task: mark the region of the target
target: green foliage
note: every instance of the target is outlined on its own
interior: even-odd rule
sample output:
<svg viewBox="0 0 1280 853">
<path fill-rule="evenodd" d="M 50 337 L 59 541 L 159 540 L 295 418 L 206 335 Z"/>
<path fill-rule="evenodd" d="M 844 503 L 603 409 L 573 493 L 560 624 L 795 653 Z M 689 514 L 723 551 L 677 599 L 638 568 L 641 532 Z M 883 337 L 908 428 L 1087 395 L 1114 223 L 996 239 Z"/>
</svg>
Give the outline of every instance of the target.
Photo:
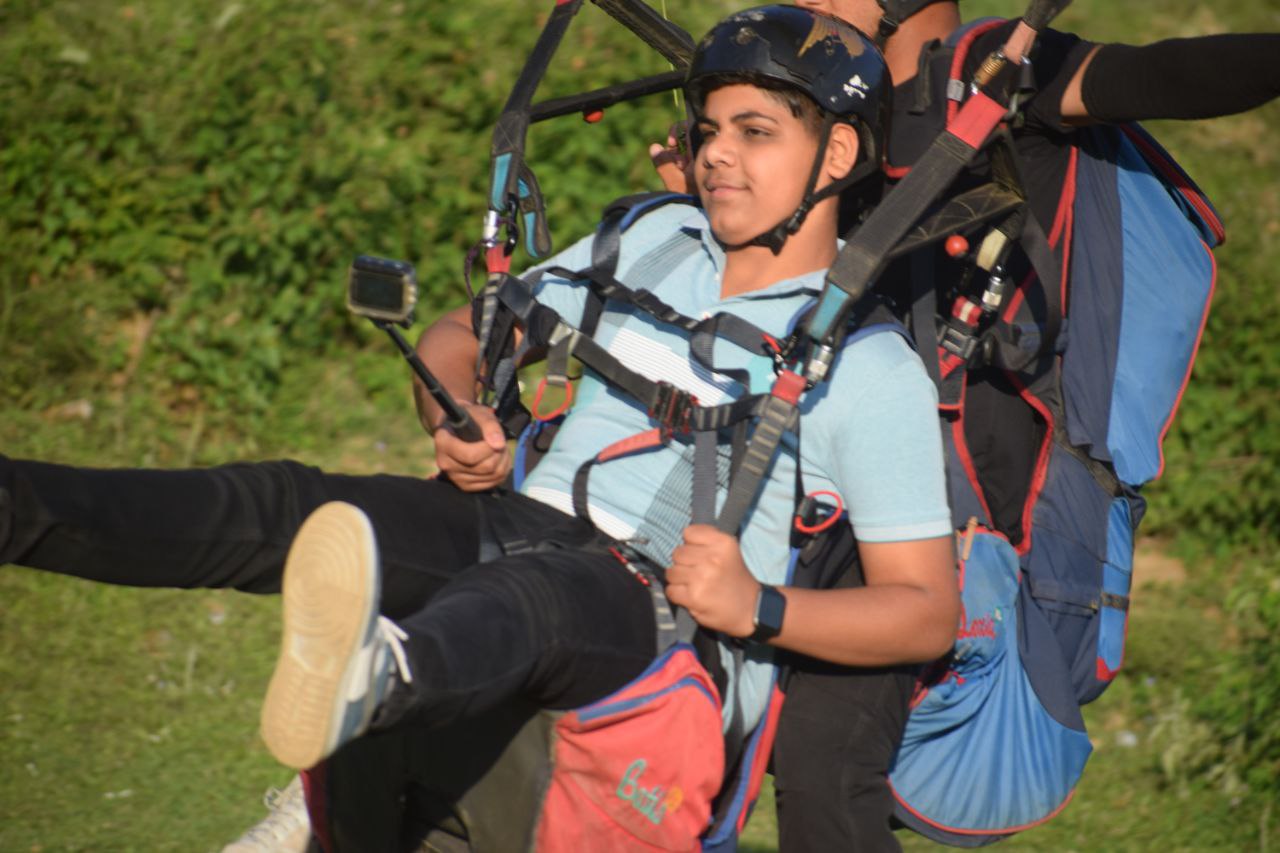
<svg viewBox="0 0 1280 853">
<path fill-rule="evenodd" d="M 130 342 L 119 326 L 141 315 L 153 321 L 136 381 L 161 397 L 237 417 L 260 415 L 271 402 L 283 362 L 321 356 L 351 338 L 351 323 L 339 308 L 345 266 L 357 251 L 407 258 L 418 264 L 428 310 L 464 299 L 459 279 L 464 251 L 478 237 L 487 173 L 483 142 L 536 32 L 534 16 L 494 3 L 466 4 L 442 15 L 428 4 L 282 1 L 254 4 L 144 0 L 127 6 L 98 6 L 85 15 L 81 3 L 17 4 L 0 39 L 3 126 L 16 133 L 0 152 L 6 206 L 0 229 L 7 249 L 0 261 L 0 393 L 31 409 L 53 404 L 57 387 L 123 367 Z M 531 152 L 543 173 L 558 238 L 586 232 L 607 197 L 647 179 L 642 130 L 666 126 L 652 105 L 646 110 L 618 108 L 618 119 L 575 134 L 566 121 L 531 136 Z M 547 89 L 596 86 L 662 70 L 661 60 L 596 11 L 576 33 L 577 56 L 549 78 Z"/>
<path fill-rule="evenodd" d="M 344 471 L 429 473 L 430 447 L 411 414 L 404 368 L 380 336 L 344 315 L 341 296 L 346 264 L 359 251 L 401 257 L 417 264 L 427 314 L 462 300 L 462 257 L 479 235 L 491 128 L 547 8 L 501 0 L 445 5 L 378 0 L 183 1 L 11 0 L 0 5 L 0 344 L 0 451 L 88 464 L 188 465 L 285 455 Z M 1191 384 L 1166 442 L 1167 474 L 1146 492 L 1152 506 L 1145 525 L 1194 567 L 1181 587 L 1139 593 L 1123 678 L 1087 712 L 1097 751 L 1074 803 L 1060 818 L 1007 844 L 1020 849 L 1238 848 L 1265 837 L 1280 784 L 1280 563 L 1280 412 L 1275 269 L 1280 268 L 1280 155 L 1267 142 L 1280 132 L 1280 104 L 1241 117 L 1153 128 L 1219 207 L 1228 228 L 1214 308 Z M 284 780 L 252 734 L 276 629 L 274 603 L 235 595 L 116 590 L 4 568 L 0 583 L 0 847 L 4 849 L 203 849 L 227 840 L 260 816 L 257 795 Z M 610 109 L 600 125 L 562 118 L 531 129 L 529 145 L 558 247 L 587 231 L 609 198 L 655 185 L 644 150 L 681 112 L 668 95 Z M 1249 0 L 1121 4 L 1076 0 L 1060 24 L 1093 39 L 1138 42 L 1205 32 L 1280 29 L 1280 10 Z M 661 59 L 587 3 L 540 95 L 558 95 L 667 70 Z M 738 3 L 667 4 L 674 18 L 696 34 Z M 748 843 L 771 850 L 775 832 L 766 802 L 753 824 Z M 991 0 L 965 0 L 966 15 L 1016 14 L 1019 6 Z"/>
</svg>

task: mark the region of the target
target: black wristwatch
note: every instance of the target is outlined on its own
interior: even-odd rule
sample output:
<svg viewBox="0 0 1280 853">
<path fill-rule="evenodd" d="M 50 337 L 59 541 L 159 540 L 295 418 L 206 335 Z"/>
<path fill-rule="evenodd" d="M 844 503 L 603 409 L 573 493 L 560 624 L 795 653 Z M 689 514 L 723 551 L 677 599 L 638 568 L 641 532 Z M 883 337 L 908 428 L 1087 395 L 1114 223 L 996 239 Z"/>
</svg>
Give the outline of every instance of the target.
<svg viewBox="0 0 1280 853">
<path fill-rule="evenodd" d="M 781 632 L 787 599 L 774 586 L 761 584 L 753 620 L 755 629 L 748 639 L 757 642 L 764 642 L 775 637 Z"/>
</svg>

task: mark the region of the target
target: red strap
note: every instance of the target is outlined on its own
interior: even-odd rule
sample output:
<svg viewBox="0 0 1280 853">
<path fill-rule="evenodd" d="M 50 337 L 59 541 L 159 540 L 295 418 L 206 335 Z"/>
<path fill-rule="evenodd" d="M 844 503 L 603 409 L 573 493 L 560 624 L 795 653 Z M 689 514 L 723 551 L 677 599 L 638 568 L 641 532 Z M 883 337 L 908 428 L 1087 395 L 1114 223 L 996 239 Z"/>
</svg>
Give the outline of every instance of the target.
<svg viewBox="0 0 1280 853">
<path fill-rule="evenodd" d="M 660 428 L 655 428 L 621 440 L 610 445 L 597 454 L 595 461 L 602 463 L 634 452 L 659 446 L 665 443 L 663 432 Z"/>
<path fill-rule="evenodd" d="M 948 128 L 950 132 L 971 148 L 978 149 L 1007 113 L 1007 108 L 981 91 L 970 97 Z"/>
<path fill-rule="evenodd" d="M 792 405 L 796 405 L 804 391 L 806 383 L 803 377 L 796 373 L 784 370 L 780 372 L 771 389 L 771 395 L 783 400 Z"/>
<path fill-rule="evenodd" d="M 965 297 L 958 297 L 956 301 L 953 305 L 952 313 L 954 317 L 969 326 L 972 327 L 976 326 L 981 315 L 981 308 L 971 300 Z"/>
<path fill-rule="evenodd" d="M 486 252 L 486 266 L 488 273 L 492 274 L 497 273 L 505 273 L 509 271 L 511 263 L 511 256 L 507 253 L 502 245 L 489 247 Z"/>
<path fill-rule="evenodd" d="M 962 81 L 963 66 L 973 42 L 981 35 L 1005 23 L 1004 21 L 993 21 L 982 24 L 976 25 L 960 39 L 954 50 L 950 76 L 950 81 Z M 958 102 L 948 101 L 947 116 L 948 123 L 954 120 L 960 106 Z"/>
</svg>

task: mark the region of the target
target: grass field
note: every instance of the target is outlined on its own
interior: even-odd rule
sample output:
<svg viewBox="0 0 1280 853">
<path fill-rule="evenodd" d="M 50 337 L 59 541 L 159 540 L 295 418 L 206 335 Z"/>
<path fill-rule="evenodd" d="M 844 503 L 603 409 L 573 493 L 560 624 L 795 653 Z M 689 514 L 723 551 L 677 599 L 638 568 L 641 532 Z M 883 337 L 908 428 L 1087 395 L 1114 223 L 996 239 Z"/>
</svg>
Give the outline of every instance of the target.
<svg viewBox="0 0 1280 853">
<path fill-rule="evenodd" d="M 1265 850 L 1274 845 L 1280 824 L 1269 797 L 1280 767 L 1250 763 L 1246 736 L 1224 742 L 1204 710 L 1204 697 L 1217 694 L 1224 718 L 1258 699 L 1238 662 L 1249 636 L 1231 616 L 1241 611 L 1236 584 L 1256 582 L 1259 596 L 1278 594 L 1274 518 L 1261 511 L 1246 525 L 1236 507 L 1275 507 L 1269 477 L 1280 465 L 1275 423 L 1280 360 L 1274 338 L 1280 314 L 1274 271 L 1280 263 L 1280 104 L 1255 113 L 1191 126 L 1159 125 L 1158 133 L 1215 200 L 1227 223 L 1230 241 L 1219 254 L 1222 279 L 1201 365 L 1183 410 L 1187 428 L 1169 436 L 1169 473 L 1154 493 L 1148 528 L 1161 534 L 1143 545 L 1125 672 L 1085 713 L 1096 750 L 1074 800 L 1060 817 L 1001 846 L 1021 850 Z M 8 566 L 0 578 L 0 851 L 213 851 L 263 815 L 259 798 L 290 775 L 269 759 L 257 736 L 257 713 L 278 638 L 278 600 L 235 593 L 112 588 Z M 0 452 L 86 465 L 206 465 L 234 459 L 291 458 L 345 472 L 430 473 L 431 446 L 412 416 L 405 369 L 383 338 L 351 325 L 322 356 L 286 348 L 268 373 L 278 382 L 268 404 L 244 413 L 174 372 L 172 324 L 195 322 L 175 308 L 154 307 L 113 316 L 77 291 L 44 314 L 37 280 L 0 266 L 0 383 L 10 398 L 0 406 Z M 1093 39 L 1138 41 L 1228 29 L 1280 30 L 1280 8 L 1272 0 L 1170 1 L 1139 5 L 1080 0 L 1062 17 L 1061 26 Z M 47 17 L 31 3 L 0 4 L 1 46 L 29 37 L 63 49 L 50 31 L 75 31 L 76 16 L 127 17 L 135 5 L 58 2 Z M 748 829 L 747 850 L 775 850 L 771 801 L 766 795 Z M 455 176 L 479 193 L 487 138 L 453 140 L 476 159 Z M 23 248 L 44 225 L 20 232 L 0 201 L 0 243 Z M 431 232 L 430 214 L 412 239 L 439 240 L 454 271 L 460 238 Z M 260 340 L 226 344 L 227 361 L 256 359 Z M 969 14 L 1014 13 L 1017 7 L 989 0 L 965 4 Z M 220 303 L 229 337 L 235 329 L 235 288 Z M 22 127 L 4 120 L 7 99 L 0 88 L 0 127 L 22 139 Z M 467 5 L 468 22 L 499 7 L 488 0 Z M 95 287 L 93 274 L 76 269 L 75 288 Z M 102 350 L 112 354 L 107 367 L 83 370 Z M 628 180 L 644 180 L 643 157 L 636 157 Z M 450 116 L 463 109 L 446 97 L 437 108 Z M 91 137 L 95 116 L 83 115 L 77 127 Z M 122 46 L 146 59 L 155 45 Z M 13 67 L 0 52 L 0 84 Z M 904 837 L 909 850 L 935 846 Z M 81 61 L 73 50 L 61 61 L 69 67 Z M 708 3 L 693 18 L 715 18 Z M 1241 431 L 1262 437 L 1240 446 Z M 338 4 L 315 4 L 328 16 Z"/>
</svg>

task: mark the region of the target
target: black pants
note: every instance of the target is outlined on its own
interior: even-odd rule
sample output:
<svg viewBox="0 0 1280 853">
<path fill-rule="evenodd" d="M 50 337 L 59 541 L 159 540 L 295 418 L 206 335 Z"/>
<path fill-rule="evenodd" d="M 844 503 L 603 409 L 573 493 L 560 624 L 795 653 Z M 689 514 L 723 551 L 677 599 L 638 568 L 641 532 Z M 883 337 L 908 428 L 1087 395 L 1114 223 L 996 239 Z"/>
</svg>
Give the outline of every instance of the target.
<svg viewBox="0 0 1280 853">
<path fill-rule="evenodd" d="M 655 650 L 649 593 L 602 553 L 596 533 L 578 520 L 524 498 L 467 495 L 442 482 L 384 475 L 359 477 L 335 475 L 292 462 L 242 464 L 190 471 L 93 470 L 0 458 L 0 564 L 13 563 L 113 584 L 182 588 L 227 587 L 262 593 L 279 591 L 284 558 L 299 525 L 319 504 L 336 499 L 353 503 L 369 514 L 378 540 L 383 576 L 381 610 L 411 632 L 410 657 L 418 693 L 392 716 L 412 713 L 438 725 L 490 708 L 517 693 L 544 707 L 571 708 L 612 692 L 643 670 Z M 884 777 L 902 728 L 912 678 L 905 673 L 851 670 L 801 662 L 789 683 L 774 756 L 782 851 L 897 849 L 887 825 L 892 806 Z M 486 518 L 498 513 L 530 540 L 553 544 L 540 550 L 471 568 L 478 561 Z M 471 617 L 477 607 L 499 615 L 491 619 Z M 368 765 L 355 748 L 351 762 Z"/>
<path fill-rule="evenodd" d="M 914 668 L 862 669 L 839 667 L 810 660 L 798 662 L 790 675 L 772 756 L 779 830 L 779 848 L 782 853 L 881 853 L 901 850 L 890 826 L 894 802 L 887 781 L 888 770 L 902 735 L 915 678 Z"/>
<path fill-rule="evenodd" d="M 301 522 L 320 504 L 338 499 L 360 506 L 371 519 L 378 542 L 383 576 L 381 610 L 411 634 L 406 649 L 415 678 L 411 690 L 384 720 L 411 713 L 428 725 L 480 712 L 518 693 L 547 708 L 572 708 L 609 694 L 643 671 L 656 651 L 650 594 L 602 546 L 602 537 L 580 520 L 516 494 L 480 495 L 464 494 L 446 482 L 394 476 L 341 476 L 289 461 L 178 471 L 85 469 L 0 458 L 0 561 L 116 584 L 181 588 L 228 587 L 251 592 L 276 592 L 280 587 L 284 557 Z M 483 533 L 495 513 L 538 548 L 478 565 Z"/>
</svg>

